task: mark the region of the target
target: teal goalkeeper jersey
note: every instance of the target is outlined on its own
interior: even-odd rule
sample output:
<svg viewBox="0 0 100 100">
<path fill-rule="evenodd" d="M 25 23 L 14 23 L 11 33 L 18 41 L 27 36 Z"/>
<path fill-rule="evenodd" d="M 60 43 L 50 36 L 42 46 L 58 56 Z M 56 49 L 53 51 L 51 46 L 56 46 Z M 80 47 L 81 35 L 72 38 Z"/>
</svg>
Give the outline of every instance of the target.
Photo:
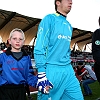
<svg viewBox="0 0 100 100">
<path fill-rule="evenodd" d="M 70 55 L 70 45 L 72 34 L 72 28 L 70 24 L 66 19 L 67 18 L 57 13 L 54 14 L 50 14 L 44 17 L 40 23 L 38 28 L 37 37 L 35 42 L 34 51 L 34 56 L 36 67 L 37 67 L 39 72 L 45 72 L 45 69 L 47 65 L 48 64 L 61 65 L 61 66 L 69 64 L 71 62 Z"/>
</svg>

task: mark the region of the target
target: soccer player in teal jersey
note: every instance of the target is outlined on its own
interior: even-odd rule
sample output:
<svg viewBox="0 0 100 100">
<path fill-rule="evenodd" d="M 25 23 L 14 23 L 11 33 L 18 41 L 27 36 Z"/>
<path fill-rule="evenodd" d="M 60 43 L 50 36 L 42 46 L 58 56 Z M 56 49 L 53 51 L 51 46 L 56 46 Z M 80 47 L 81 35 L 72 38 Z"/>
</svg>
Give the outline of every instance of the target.
<svg viewBox="0 0 100 100">
<path fill-rule="evenodd" d="M 72 34 L 72 29 L 73 31 L 71 24 L 68 22 L 66 17 L 69 12 L 70 12 L 72 5 L 72 0 L 55 0 L 55 7 L 56 13 L 52 14 L 49 14 L 43 18 L 39 25 L 37 36 L 34 49 L 34 57 L 37 69 L 38 69 L 38 80 L 37 87 L 39 91 L 38 94 L 38 100 L 84 100 L 83 97 L 79 82 L 76 77 L 73 69 L 71 65 L 70 53 L 70 45 Z"/>
</svg>

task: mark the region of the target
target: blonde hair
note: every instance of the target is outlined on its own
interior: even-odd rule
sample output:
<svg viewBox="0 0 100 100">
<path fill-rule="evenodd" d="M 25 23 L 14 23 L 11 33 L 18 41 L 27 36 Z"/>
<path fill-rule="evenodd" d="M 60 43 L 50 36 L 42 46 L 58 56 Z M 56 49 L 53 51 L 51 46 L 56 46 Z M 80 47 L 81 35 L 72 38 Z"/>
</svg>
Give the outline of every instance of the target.
<svg viewBox="0 0 100 100">
<path fill-rule="evenodd" d="M 24 32 L 20 29 L 18 28 L 13 29 L 10 33 L 9 38 L 10 39 L 11 38 L 13 33 L 16 31 L 20 32 L 21 34 L 22 32 L 23 38 L 25 41 L 25 36 Z"/>
</svg>

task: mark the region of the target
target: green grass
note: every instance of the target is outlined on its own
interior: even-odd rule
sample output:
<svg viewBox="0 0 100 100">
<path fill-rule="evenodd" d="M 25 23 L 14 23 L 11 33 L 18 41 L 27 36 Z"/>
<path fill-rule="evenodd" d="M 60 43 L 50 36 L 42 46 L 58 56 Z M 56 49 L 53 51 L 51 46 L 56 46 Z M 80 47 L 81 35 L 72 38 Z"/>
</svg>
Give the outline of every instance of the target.
<svg viewBox="0 0 100 100">
<path fill-rule="evenodd" d="M 85 96 L 84 99 L 87 100 L 97 100 L 95 99 L 100 98 L 100 85 L 96 80 L 96 82 L 89 85 L 90 89 L 91 88 L 93 95 L 89 96 Z M 82 90 L 84 93 L 83 89 L 82 87 Z"/>
<path fill-rule="evenodd" d="M 84 100 L 95 100 L 100 97 L 100 86 L 98 82 L 96 80 L 96 82 L 89 85 L 93 93 L 94 94 L 90 96 L 86 96 L 85 95 Z M 31 95 L 33 98 L 33 100 L 38 100 L 36 99 L 37 97 L 37 95 L 35 94 Z M 82 87 L 82 92 L 84 92 L 83 89 Z"/>
<path fill-rule="evenodd" d="M 37 100 L 37 94 L 33 94 L 31 95 L 33 99 L 33 100 Z M 27 100 L 28 100 L 28 99 L 27 98 Z"/>
</svg>

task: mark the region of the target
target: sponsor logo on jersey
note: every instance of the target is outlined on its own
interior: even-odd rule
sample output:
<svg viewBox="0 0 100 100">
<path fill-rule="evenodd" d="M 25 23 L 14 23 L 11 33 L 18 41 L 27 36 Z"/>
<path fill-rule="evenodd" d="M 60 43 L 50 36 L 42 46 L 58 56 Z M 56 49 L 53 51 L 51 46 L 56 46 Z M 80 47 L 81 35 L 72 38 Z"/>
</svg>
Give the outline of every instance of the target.
<svg viewBox="0 0 100 100">
<path fill-rule="evenodd" d="M 14 63 L 14 60 L 9 60 L 8 59 L 7 64 L 11 64 Z"/>
<path fill-rule="evenodd" d="M 69 41 L 71 41 L 71 37 L 70 36 L 58 35 L 58 39 L 65 39 Z"/>
<path fill-rule="evenodd" d="M 24 68 L 13 68 L 15 67 L 11 68 L 11 70 L 24 70 Z"/>
</svg>

